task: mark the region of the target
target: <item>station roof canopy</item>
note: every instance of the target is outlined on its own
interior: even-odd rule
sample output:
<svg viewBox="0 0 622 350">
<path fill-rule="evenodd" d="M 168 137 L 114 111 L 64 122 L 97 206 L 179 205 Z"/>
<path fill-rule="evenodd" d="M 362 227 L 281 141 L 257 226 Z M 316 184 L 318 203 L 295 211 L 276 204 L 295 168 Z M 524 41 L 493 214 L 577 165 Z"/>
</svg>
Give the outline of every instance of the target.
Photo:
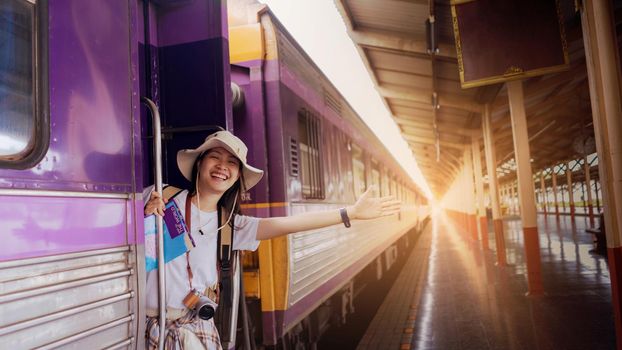
<svg viewBox="0 0 622 350">
<path fill-rule="evenodd" d="M 470 147 L 473 137 L 479 140 L 479 145 L 483 148 L 481 117 L 484 104 L 490 104 L 498 173 L 502 182 L 516 178 L 513 162 L 513 143 L 507 93 L 504 84 L 498 84 L 466 89 L 461 88 L 451 12 L 450 0 L 334 0 L 345 22 L 349 35 L 356 45 L 377 89 L 411 149 L 424 176 L 435 196 L 442 196 L 452 183 L 462 167 L 465 147 Z M 572 0 L 559 0 L 564 21 L 570 64 L 569 71 L 526 79 L 523 83 L 533 169 L 534 173 L 558 163 L 580 158 L 587 154 L 595 152 L 589 91 L 580 17 Z M 426 22 L 434 14 L 438 36 L 438 53 L 432 55 L 427 51 Z M 482 149 L 482 166 L 486 164 Z M 438 107 L 435 111 L 433 101 Z"/>
</svg>

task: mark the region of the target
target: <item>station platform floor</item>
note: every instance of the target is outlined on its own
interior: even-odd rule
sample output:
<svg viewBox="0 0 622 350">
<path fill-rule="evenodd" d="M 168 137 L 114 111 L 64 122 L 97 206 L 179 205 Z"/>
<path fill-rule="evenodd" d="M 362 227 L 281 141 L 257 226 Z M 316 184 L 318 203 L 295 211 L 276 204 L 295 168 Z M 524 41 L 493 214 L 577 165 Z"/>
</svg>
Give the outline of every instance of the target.
<svg viewBox="0 0 622 350">
<path fill-rule="evenodd" d="M 615 349 L 615 334 L 609 273 L 605 252 L 594 252 L 593 236 L 584 232 L 590 221 L 585 217 L 570 218 L 539 215 L 538 222 L 544 291 L 543 297 L 527 296 L 526 266 L 520 220 L 504 220 L 508 267 L 496 267 L 494 235 L 490 224 L 489 233 L 491 251 L 482 251 L 481 242 L 474 242 L 467 231 L 441 213 L 431 221 L 419 238 L 404 267 L 356 349 L 479 349 Z"/>
</svg>

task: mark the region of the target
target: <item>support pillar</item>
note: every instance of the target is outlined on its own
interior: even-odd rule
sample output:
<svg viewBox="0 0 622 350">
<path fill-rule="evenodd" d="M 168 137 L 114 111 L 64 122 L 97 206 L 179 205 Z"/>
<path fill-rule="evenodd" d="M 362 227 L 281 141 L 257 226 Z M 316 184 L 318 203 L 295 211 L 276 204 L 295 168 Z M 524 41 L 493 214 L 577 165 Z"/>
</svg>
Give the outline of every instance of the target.
<svg viewBox="0 0 622 350">
<path fill-rule="evenodd" d="M 539 295 L 543 294 L 541 271 L 540 249 L 536 217 L 536 211 L 534 195 L 535 191 L 532 182 L 533 177 L 530 160 L 530 153 L 527 124 L 525 112 L 522 81 L 511 81 L 506 84 L 508 92 L 515 156 L 517 167 L 517 173 L 519 188 L 519 197 L 523 230 L 527 268 L 529 295 Z"/>
<path fill-rule="evenodd" d="M 498 182 L 496 170 L 496 156 L 494 146 L 494 141 L 492 133 L 492 127 L 490 105 L 486 104 L 484 107 L 484 114 L 482 119 L 483 125 L 485 152 L 487 173 L 489 181 L 489 192 L 490 196 L 493 220 L 497 258 L 497 265 L 502 266 L 507 265 L 503 227 L 503 222 L 501 218 L 501 213 L 499 201 Z"/>
<path fill-rule="evenodd" d="M 587 196 L 587 207 L 589 216 L 590 224 L 593 228 L 594 226 L 594 217 L 592 199 L 592 190 L 590 172 L 590 165 L 588 161 L 587 157 L 584 157 L 584 162 L 585 180 Z"/>
<path fill-rule="evenodd" d="M 544 175 L 542 172 L 540 175 L 541 192 L 543 197 L 543 211 L 546 217 L 547 213 L 547 194 L 545 184 Z"/>
<path fill-rule="evenodd" d="M 559 189 L 561 200 L 562 208 L 561 212 L 564 213 L 566 213 L 566 194 L 564 191 L 564 185 L 562 184 L 563 185 L 559 185 Z"/>
<path fill-rule="evenodd" d="M 552 180 L 553 196 L 555 208 L 555 214 L 557 219 L 559 219 L 559 204 L 558 199 L 557 178 L 555 170 L 555 165 L 551 168 L 553 169 L 552 174 Z"/>
<path fill-rule="evenodd" d="M 566 173 L 568 192 L 569 196 L 569 200 L 570 214 L 572 219 L 574 220 L 575 214 L 574 198 L 573 189 L 574 189 L 572 181 L 572 172 L 569 164 L 567 164 L 567 169 Z"/>
<path fill-rule="evenodd" d="M 476 205 L 475 186 L 474 184 L 473 167 L 471 147 L 469 146 L 465 146 L 463 154 L 464 154 L 465 172 L 466 179 L 465 184 L 465 189 L 467 192 L 467 217 L 470 234 L 471 234 L 471 238 L 475 241 L 479 239 L 477 226 Z"/>
<path fill-rule="evenodd" d="M 600 187 L 599 182 L 598 180 L 594 180 L 596 205 L 596 209 L 597 213 L 600 213 L 600 206 L 599 191 Z"/>
<path fill-rule="evenodd" d="M 613 5 L 608 1 L 585 1 L 581 13 L 581 17 L 591 102 L 597 152 L 599 159 L 599 176 L 602 192 L 608 251 L 614 313 L 618 349 L 622 349 L 622 194 L 622 125 L 622 113 L 620 65 Z"/>
<path fill-rule="evenodd" d="M 514 214 L 516 211 L 516 205 L 515 196 L 516 196 L 515 192 L 515 188 L 514 183 L 511 183 L 509 184 L 510 188 L 510 204 L 511 212 Z"/>
<path fill-rule="evenodd" d="M 504 185 L 502 189 L 502 205 L 504 202 L 507 207 L 507 211 L 504 213 L 501 214 L 506 214 L 506 215 L 510 213 L 511 203 L 510 198 L 509 189 L 508 185 Z"/>
<path fill-rule="evenodd" d="M 488 228 L 484 198 L 484 190 L 482 170 L 481 159 L 481 155 L 478 138 L 473 137 L 471 147 L 472 145 L 473 165 L 477 197 L 477 209 L 479 233 L 482 241 L 482 247 L 485 251 L 489 249 L 488 238 Z"/>
<path fill-rule="evenodd" d="M 583 207 L 585 208 L 586 193 L 585 190 L 585 181 L 581 182 L 581 194 L 582 194 L 581 198 Z"/>
</svg>

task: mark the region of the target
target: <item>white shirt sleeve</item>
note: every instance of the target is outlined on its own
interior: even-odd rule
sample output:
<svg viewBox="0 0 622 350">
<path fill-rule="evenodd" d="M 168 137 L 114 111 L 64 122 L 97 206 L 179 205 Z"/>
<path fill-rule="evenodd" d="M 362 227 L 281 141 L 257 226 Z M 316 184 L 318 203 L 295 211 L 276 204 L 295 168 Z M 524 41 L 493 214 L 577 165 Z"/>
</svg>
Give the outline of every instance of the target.
<svg viewBox="0 0 622 350">
<path fill-rule="evenodd" d="M 151 185 L 149 186 L 144 188 L 142 194 L 144 205 L 146 205 L 150 198 L 151 194 L 155 189 L 155 185 Z"/>
<path fill-rule="evenodd" d="M 260 242 L 256 239 L 257 231 L 260 218 L 252 217 L 241 215 L 235 215 L 234 229 L 235 228 L 234 232 L 233 249 L 236 250 L 245 250 L 254 251 L 257 249 Z"/>
</svg>

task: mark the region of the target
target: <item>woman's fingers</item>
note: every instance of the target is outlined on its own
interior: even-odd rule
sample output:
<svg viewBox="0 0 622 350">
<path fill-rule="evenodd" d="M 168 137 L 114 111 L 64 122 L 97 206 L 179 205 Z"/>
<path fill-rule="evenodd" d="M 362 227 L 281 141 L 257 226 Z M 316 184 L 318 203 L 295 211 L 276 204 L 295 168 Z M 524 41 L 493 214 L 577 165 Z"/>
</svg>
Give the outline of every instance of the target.
<svg viewBox="0 0 622 350">
<path fill-rule="evenodd" d="M 401 201 L 393 199 L 388 200 L 380 201 L 381 205 L 385 206 L 397 204 L 401 204 Z"/>
<path fill-rule="evenodd" d="M 145 214 L 149 215 L 152 214 L 156 214 L 162 216 L 164 216 L 165 204 L 160 193 L 154 190 L 151 194 L 150 199 L 145 208 Z"/>
<path fill-rule="evenodd" d="M 381 202 L 392 201 L 396 200 L 396 197 L 392 195 L 388 196 L 380 197 L 380 200 Z"/>
<path fill-rule="evenodd" d="M 392 207 L 383 208 L 382 211 L 384 213 L 396 213 L 401 211 L 401 207 L 399 206 L 390 206 Z"/>
</svg>

